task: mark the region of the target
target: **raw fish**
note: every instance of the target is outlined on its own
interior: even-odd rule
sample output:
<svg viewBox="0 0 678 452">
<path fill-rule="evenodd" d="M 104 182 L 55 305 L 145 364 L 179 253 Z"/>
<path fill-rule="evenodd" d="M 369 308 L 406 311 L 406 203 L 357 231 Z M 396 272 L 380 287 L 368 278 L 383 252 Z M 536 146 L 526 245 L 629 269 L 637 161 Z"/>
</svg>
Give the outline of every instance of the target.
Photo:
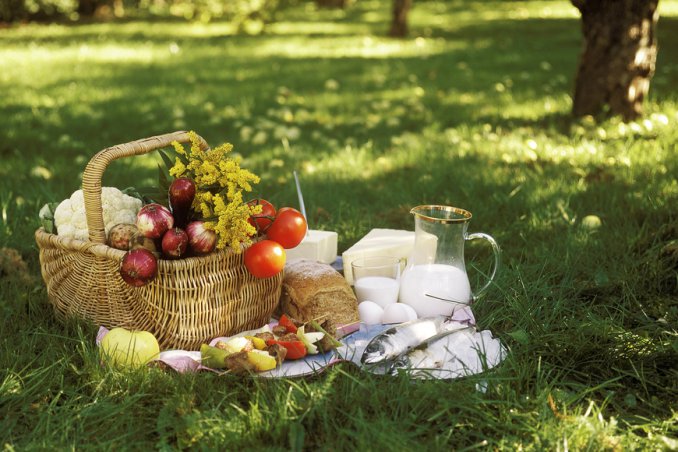
<svg viewBox="0 0 678 452">
<path fill-rule="evenodd" d="M 469 327 L 466 323 L 456 321 L 447 316 L 437 316 L 418 319 L 395 326 L 374 337 L 367 346 L 361 358 L 362 364 L 376 364 L 388 362 L 419 346 L 439 334 L 452 332 Z"/>
</svg>

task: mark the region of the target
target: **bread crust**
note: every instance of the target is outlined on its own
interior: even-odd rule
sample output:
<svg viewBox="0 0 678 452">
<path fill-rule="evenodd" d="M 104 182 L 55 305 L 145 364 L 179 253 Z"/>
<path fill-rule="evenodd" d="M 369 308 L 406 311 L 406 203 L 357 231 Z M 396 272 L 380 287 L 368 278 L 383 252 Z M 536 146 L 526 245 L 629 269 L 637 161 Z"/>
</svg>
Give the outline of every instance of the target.
<svg viewBox="0 0 678 452">
<path fill-rule="evenodd" d="M 303 322 L 314 320 L 321 322 L 327 321 L 332 333 L 338 327 L 359 321 L 357 299 L 352 289 L 341 274 L 327 264 L 306 260 L 298 260 L 287 264 L 282 285 L 281 308 L 283 312 L 296 319 Z"/>
</svg>

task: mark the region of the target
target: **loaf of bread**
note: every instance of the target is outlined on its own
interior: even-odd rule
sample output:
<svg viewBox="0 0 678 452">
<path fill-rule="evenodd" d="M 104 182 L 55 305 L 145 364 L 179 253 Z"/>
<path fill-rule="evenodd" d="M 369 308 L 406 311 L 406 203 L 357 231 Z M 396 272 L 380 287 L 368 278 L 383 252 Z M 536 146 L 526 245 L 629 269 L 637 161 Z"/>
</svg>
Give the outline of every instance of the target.
<svg viewBox="0 0 678 452">
<path fill-rule="evenodd" d="M 357 299 L 352 289 L 343 276 L 328 264 L 307 260 L 297 260 L 287 264 L 282 285 L 281 310 L 293 318 L 303 322 L 314 320 L 320 323 L 326 322 L 327 331 L 335 334 L 336 328 L 359 321 L 358 304 Z"/>
</svg>

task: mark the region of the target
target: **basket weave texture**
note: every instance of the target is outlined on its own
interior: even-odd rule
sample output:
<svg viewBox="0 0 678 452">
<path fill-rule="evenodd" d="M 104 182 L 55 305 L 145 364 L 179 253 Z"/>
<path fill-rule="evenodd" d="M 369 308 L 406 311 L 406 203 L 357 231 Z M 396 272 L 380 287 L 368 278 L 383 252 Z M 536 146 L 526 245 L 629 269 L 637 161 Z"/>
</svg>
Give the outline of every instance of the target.
<svg viewBox="0 0 678 452">
<path fill-rule="evenodd" d="M 82 185 L 90 241 L 82 241 L 47 233 L 41 228 L 36 231 L 35 236 L 39 251 L 41 272 L 46 285 L 50 303 L 54 306 L 58 318 L 81 317 L 99 325 L 149 331 L 155 335 L 163 349 L 174 348 L 193 350 L 211 338 L 233 334 L 243 330 L 259 327 L 269 320 L 279 301 L 282 283 L 282 272 L 272 278 L 258 279 L 251 275 L 244 266 L 243 253 L 236 253 L 229 249 L 216 251 L 208 255 L 177 260 L 158 259 L 158 276 L 150 283 L 141 287 L 133 287 L 124 282 L 119 273 L 120 264 L 125 252 L 106 245 L 101 198 L 101 182 L 104 171 L 113 160 L 147 153 L 168 146 L 174 141 L 185 143 L 190 142 L 188 133 L 181 131 L 140 140 L 104 149 L 92 157 L 84 172 Z M 200 138 L 203 149 L 209 148 L 204 140 Z"/>
</svg>

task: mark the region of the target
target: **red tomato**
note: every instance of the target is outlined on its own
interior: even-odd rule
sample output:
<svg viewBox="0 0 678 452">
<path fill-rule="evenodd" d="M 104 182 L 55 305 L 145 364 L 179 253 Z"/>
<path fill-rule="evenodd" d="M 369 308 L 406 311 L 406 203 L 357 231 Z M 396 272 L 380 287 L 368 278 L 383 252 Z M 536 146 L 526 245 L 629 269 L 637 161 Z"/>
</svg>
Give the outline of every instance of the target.
<svg viewBox="0 0 678 452">
<path fill-rule="evenodd" d="M 294 248 L 302 241 L 306 234 L 307 228 L 307 224 L 305 219 L 301 213 L 297 210 L 289 207 L 284 207 L 279 209 L 275 219 L 267 231 L 268 238 L 279 243 L 286 249 Z"/>
<path fill-rule="evenodd" d="M 249 272 L 256 277 L 261 278 L 269 278 L 279 273 L 284 268 L 286 257 L 285 251 L 280 244 L 271 240 L 262 240 L 250 246 L 244 253 L 244 259 L 245 265 Z"/>
<path fill-rule="evenodd" d="M 252 216 L 248 219 L 249 223 L 256 228 L 258 233 L 261 234 L 265 232 L 272 223 L 276 215 L 276 210 L 273 204 L 263 199 L 258 198 L 246 203 L 251 206 L 262 205 L 262 212 Z"/>
</svg>

